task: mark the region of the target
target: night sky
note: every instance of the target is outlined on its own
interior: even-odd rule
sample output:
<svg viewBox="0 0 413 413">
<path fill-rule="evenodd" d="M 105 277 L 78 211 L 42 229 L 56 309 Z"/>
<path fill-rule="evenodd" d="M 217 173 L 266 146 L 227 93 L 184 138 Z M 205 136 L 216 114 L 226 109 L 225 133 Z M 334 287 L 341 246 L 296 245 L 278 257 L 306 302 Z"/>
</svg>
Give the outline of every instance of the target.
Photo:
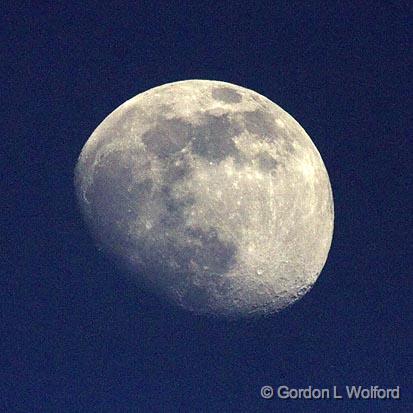
<svg viewBox="0 0 413 413">
<path fill-rule="evenodd" d="M 1 25 L 1 84 L 3 136 L 1 140 L 2 229 L 1 269 L 0 412 L 121 412 L 412 411 L 412 234 L 411 104 L 412 76 L 408 73 L 412 39 L 412 11 L 406 2 L 299 2 L 276 1 L 244 2 L 87 2 L 15 2 L 6 2 Z M 95 248 L 78 211 L 73 188 L 73 170 L 82 147 L 98 124 L 124 101 L 147 89 L 169 82 L 194 78 L 226 81 L 255 90 L 281 106 L 303 126 L 319 150 L 330 176 L 335 204 L 335 230 L 329 258 L 315 286 L 304 298 L 278 315 L 255 321 L 223 321 L 192 315 L 170 307 L 128 282 L 114 263 Z M 326 387 L 352 385 L 400 387 L 401 400 L 265 400 L 260 397 L 261 386 Z"/>
</svg>

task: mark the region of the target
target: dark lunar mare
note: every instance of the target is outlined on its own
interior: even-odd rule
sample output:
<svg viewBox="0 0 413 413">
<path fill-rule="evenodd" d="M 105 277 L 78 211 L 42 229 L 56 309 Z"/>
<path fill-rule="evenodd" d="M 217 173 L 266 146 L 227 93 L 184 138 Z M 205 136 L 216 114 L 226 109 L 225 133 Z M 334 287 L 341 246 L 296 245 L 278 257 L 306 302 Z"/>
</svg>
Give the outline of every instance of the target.
<svg viewBox="0 0 413 413">
<path fill-rule="evenodd" d="M 242 128 L 237 122 L 231 121 L 227 115 L 218 116 L 208 115 L 204 115 L 202 119 L 201 125 L 194 127 L 193 125 L 191 132 L 192 148 L 192 152 L 202 157 L 211 162 L 218 163 L 222 160 L 230 156 L 237 160 L 240 160 L 240 153 L 235 144 L 233 138 L 242 132 Z"/>
<path fill-rule="evenodd" d="M 242 101 L 242 95 L 237 92 L 233 89 L 229 87 L 217 87 L 212 90 L 212 96 L 214 99 L 222 101 L 226 103 L 238 103 Z"/>
<path fill-rule="evenodd" d="M 276 169 L 280 164 L 280 162 L 276 161 L 271 155 L 265 152 L 262 152 L 257 155 L 255 159 L 258 161 L 258 165 L 261 170 L 265 172 L 272 172 L 276 170 Z"/>
<path fill-rule="evenodd" d="M 154 257 L 154 265 L 148 273 L 149 277 L 159 275 L 168 281 L 164 286 L 165 292 L 178 302 L 182 299 L 187 307 L 192 305 L 195 310 L 200 303 L 205 306 L 210 305 L 214 297 L 210 288 L 205 288 L 205 283 L 210 286 L 215 285 L 217 290 L 224 294 L 229 287 L 225 276 L 232 266 L 236 264 L 236 258 L 237 248 L 233 243 L 220 240 L 215 229 L 206 229 L 185 227 L 183 233 L 178 234 L 179 239 L 171 240 L 166 243 L 162 256 L 162 268 L 159 267 L 159 256 Z M 179 263 L 179 267 L 173 266 L 174 262 Z M 197 280 L 201 280 L 204 285 L 198 284 Z"/>
<path fill-rule="evenodd" d="M 179 118 L 169 119 L 165 119 L 161 117 L 155 122 L 156 126 L 143 134 L 142 139 L 148 150 L 161 159 L 165 160 L 182 150 L 185 146 L 190 145 L 193 154 L 195 154 L 211 162 L 217 163 L 231 155 L 236 160 L 240 161 L 242 157 L 232 138 L 233 138 L 243 131 L 239 123 L 231 120 L 227 115 L 217 116 L 209 114 L 198 114 L 201 118 L 200 125 L 194 125 Z"/>
<path fill-rule="evenodd" d="M 156 126 L 143 134 L 142 139 L 148 150 L 154 154 L 160 159 L 168 162 L 181 152 L 187 145 L 193 153 L 210 162 L 218 163 L 230 156 L 239 166 L 248 161 L 248 155 L 243 154 L 236 146 L 233 138 L 243 132 L 243 123 L 247 131 L 253 133 L 268 142 L 278 141 L 283 145 L 289 145 L 287 149 L 290 153 L 295 150 L 275 124 L 273 115 L 264 110 L 259 110 L 243 112 L 241 119 L 232 120 L 227 114 L 218 116 L 209 114 L 198 114 L 201 118 L 200 124 L 196 126 L 179 118 L 169 119 L 160 118 L 155 122 Z M 275 170 L 279 163 L 267 153 L 260 153 L 256 158 L 259 168 L 266 172 Z M 173 173 L 179 173 L 178 167 Z"/>
<path fill-rule="evenodd" d="M 184 148 L 188 143 L 190 139 L 190 133 L 191 125 L 188 123 L 178 118 L 168 119 L 161 118 L 156 122 L 156 126 L 142 135 L 142 140 L 149 151 L 157 155 L 161 159 L 165 159 Z"/>
<path fill-rule="evenodd" d="M 243 112 L 243 116 L 245 121 L 245 126 L 248 131 L 255 134 L 261 138 L 266 140 L 270 142 L 277 137 L 273 135 L 276 129 L 275 125 L 275 121 L 273 115 L 262 109 L 259 109 L 254 111 L 249 111 Z"/>
</svg>

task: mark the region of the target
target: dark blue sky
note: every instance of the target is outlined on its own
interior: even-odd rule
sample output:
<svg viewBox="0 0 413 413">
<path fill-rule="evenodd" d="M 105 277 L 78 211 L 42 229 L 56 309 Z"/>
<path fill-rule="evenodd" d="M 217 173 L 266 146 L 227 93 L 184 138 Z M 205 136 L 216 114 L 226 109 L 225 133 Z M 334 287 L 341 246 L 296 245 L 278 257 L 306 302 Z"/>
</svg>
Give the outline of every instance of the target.
<svg viewBox="0 0 413 413">
<path fill-rule="evenodd" d="M 1 265 L 0 412 L 249 412 L 282 411 L 408 411 L 412 401 L 412 308 L 411 193 L 412 183 L 411 106 L 406 102 L 412 90 L 408 59 L 412 42 L 412 11 L 406 2 L 311 2 L 262 1 L 258 2 L 136 2 L 59 2 L 11 2 L 3 9 L 1 74 L 3 135 L 2 140 L 2 203 L 5 245 L 1 253 Z M 81 148 L 98 124 L 116 107 L 138 93 L 164 83 L 192 78 L 223 80 L 255 90 L 280 105 L 300 122 L 318 147 L 330 175 L 335 203 L 335 234 L 327 263 L 313 290 L 293 306 L 275 317 L 253 322 L 227 322 L 195 317 L 165 306 L 127 283 L 109 260 L 96 251 L 77 210 L 72 185 L 73 170 Z M 350 402 L 261 400 L 259 390 L 264 384 L 296 386 L 364 385 L 401 386 L 401 400 Z"/>
</svg>

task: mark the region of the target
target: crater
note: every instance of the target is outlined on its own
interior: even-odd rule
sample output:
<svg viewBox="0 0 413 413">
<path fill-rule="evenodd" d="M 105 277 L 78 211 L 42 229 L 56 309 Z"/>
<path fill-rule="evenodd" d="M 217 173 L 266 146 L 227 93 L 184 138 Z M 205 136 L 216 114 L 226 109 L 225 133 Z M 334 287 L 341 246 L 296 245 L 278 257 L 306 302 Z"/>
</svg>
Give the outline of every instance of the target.
<svg viewBox="0 0 413 413">
<path fill-rule="evenodd" d="M 226 103 L 237 103 L 241 102 L 242 98 L 242 96 L 237 92 L 231 88 L 227 87 L 219 87 L 212 90 L 212 96 L 214 99 L 222 101 Z"/>
</svg>

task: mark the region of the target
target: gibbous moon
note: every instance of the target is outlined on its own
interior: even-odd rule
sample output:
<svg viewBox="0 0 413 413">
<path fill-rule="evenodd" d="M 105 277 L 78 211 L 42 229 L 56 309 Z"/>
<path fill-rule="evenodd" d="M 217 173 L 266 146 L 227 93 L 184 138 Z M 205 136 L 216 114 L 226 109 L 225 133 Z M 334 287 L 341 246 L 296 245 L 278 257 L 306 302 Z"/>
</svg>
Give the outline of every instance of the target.
<svg viewBox="0 0 413 413">
<path fill-rule="evenodd" d="M 97 128 L 83 147 L 75 172 L 75 183 L 79 204 L 85 220 L 96 242 L 120 264 L 135 281 L 172 303 L 192 312 L 232 318 L 267 314 L 281 310 L 303 296 L 313 285 L 325 264 L 332 240 L 334 215 L 332 193 L 328 174 L 319 153 L 304 129 L 286 112 L 270 100 L 251 90 L 225 82 L 204 80 L 186 80 L 155 87 L 127 101 L 110 114 Z"/>
</svg>

